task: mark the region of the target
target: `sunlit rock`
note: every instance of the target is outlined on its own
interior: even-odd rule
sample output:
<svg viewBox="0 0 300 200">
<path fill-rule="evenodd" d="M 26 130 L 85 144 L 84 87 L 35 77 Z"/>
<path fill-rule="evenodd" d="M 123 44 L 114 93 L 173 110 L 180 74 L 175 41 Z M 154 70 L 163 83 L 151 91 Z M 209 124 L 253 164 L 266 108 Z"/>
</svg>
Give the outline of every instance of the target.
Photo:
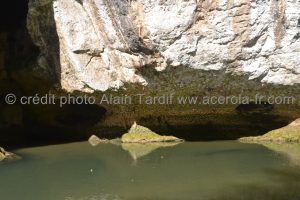
<svg viewBox="0 0 300 200">
<path fill-rule="evenodd" d="M 268 1 L 197 1 L 193 0 L 179 1 L 170 0 L 162 1 L 139 0 L 133 1 L 111 0 L 31 0 L 29 4 L 28 28 L 34 42 L 38 45 L 49 62 L 48 66 L 56 69 L 63 88 L 69 91 L 77 90 L 87 92 L 122 88 L 125 83 L 147 85 L 153 81 L 155 75 L 145 78 L 139 71 L 149 65 L 161 72 L 171 68 L 176 71 L 179 66 L 200 71 L 210 71 L 216 74 L 220 79 L 226 74 L 237 80 L 239 76 L 247 76 L 249 80 L 255 80 L 259 83 L 268 83 L 280 85 L 294 85 L 300 83 L 300 60 L 298 59 L 300 50 L 299 22 L 300 4 L 295 1 L 274 0 Z M 189 81 L 191 77 L 181 76 L 182 81 Z"/>
<path fill-rule="evenodd" d="M 274 112 L 248 118 L 242 117 L 234 110 L 241 102 L 207 106 L 207 104 L 177 105 L 175 99 L 184 96 L 214 97 L 227 96 L 245 96 L 250 100 L 256 100 L 257 95 L 292 96 L 295 100 L 300 100 L 300 58 L 300 42 L 299 23 L 300 5 L 295 1 L 274 0 L 268 1 L 204 1 L 186 0 L 182 1 L 168 0 L 163 1 L 137 0 L 29 0 L 27 27 L 34 43 L 40 48 L 39 66 L 55 72 L 59 90 L 81 95 L 87 92 L 101 99 L 101 94 L 111 93 L 117 96 L 127 94 L 133 97 L 132 104 L 106 106 L 108 114 L 96 125 L 102 128 L 118 127 L 116 134 L 122 128 L 130 126 L 134 120 L 142 121 L 145 126 L 161 127 L 165 130 L 176 129 L 176 126 L 187 127 L 205 127 L 209 125 L 215 134 L 209 139 L 234 139 L 241 135 L 257 134 L 262 131 L 271 130 L 297 117 L 300 101 L 274 107 Z M 141 93 L 151 96 L 159 96 L 174 94 L 173 106 L 155 105 L 144 108 L 145 102 L 139 103 L 135 96 Z M 229 135 L 224 138 L 224 132 Z M 281 118 L 275 121 L 274 117 Z M 269 122 L 266 128 L 265 121 Z"/>
<path fill-rule="evenodd" d="M 145 127 L 138 125 L 135 123 L 134 123 L 128 132 L 128 133 L 123 134 L 121 139 L 123 143 L 146 143 L 165 142 L 179 142 L 183 141 L 183 140 L 173 136 L 162 136 L 156 133 Z"/>
</svg>

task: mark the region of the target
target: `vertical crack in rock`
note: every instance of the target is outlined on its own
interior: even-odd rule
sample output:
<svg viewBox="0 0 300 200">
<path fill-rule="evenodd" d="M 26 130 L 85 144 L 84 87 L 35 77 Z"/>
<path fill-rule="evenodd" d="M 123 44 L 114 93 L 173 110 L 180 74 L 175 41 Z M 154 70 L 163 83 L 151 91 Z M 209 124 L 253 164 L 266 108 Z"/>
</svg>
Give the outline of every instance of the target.
<svg viewBox="0 0 300 200">
<path fill-rule="evenodd" d="M 96 90 L 104 91 L 110 88 L 118 88 L 123 86 L 124 82 L 128 82 L 146 84 L 145 80 L 135 73 L 140 65 L 140 56 L 133 55 L 132 51 L 138 51 L 140 44 L 138 38 L 133 31 L 132 26 L 128 17 L 128 6 L 127 2 L 116 0 L 117 1 L 95 0 L 83 0 L 80 2 L 72 0 L 68 1 L 56 0 L 53 2 L 55 14 L 55 19 L 58 26 L 57 30 L 60 37 L 60 48 L 62 75 L 62 86 L 69 91 L 78 90 L 82 90 L 86 87 L 83 83 Z M 92 52 L 99 52 L 101 56 L 94 59 L 89 55 Z"/>
<path fill-rule="evenodd" d="M 129 53 L 130 47 L 128 43 L 127 38 L 124 37 L 121 26 L 121 22 L 117 24 L 117 20 L 120 21 L 120 18 L 127 15 L 127 11 L 123 9 L 128 8 L 126 0 L 124 3 L 125 4 L 123 8 L 117 7 L 117 5 L 116 5 L 118 1 L 113 1 L 105 0 L 104 3 L 108 12 L 107 12 L 109 17 L 110 17 L 113 26 L 116 31 L 117 37 L 120 38 L 121 42 L 124 46 L 124 51 Z M 124 10 L 119 10 L 122 9 Z"/>
<path fill-rule="evenodd" d="M 231 57 L 230 60 L 235 61 L 233 60 L 238 60 L 243 57 L 243 47 L 249 42 L 249 38 L 251 33 L 250 24 L 250 4 L 252 3 L 247 0 L 244 0 L 237 2 L 233 0 L 230 0 L 228 4 L 229 16 L 230 17 L 232 17 L 232 28 L 234 35 L 235 40 L 231 42 L 229 46 L 229 52 Z"/>
<path fill-rule="evenodd" d="M 132 1 L 134 2 L 130 2 L 129 7 L 129 16 L 131 20 L 134 25 L 135 32 L 138 33 L 139 38 L 143 40 L 143 41 L 146 40 L 149 42 L 147 31 L 145 28 L 144 19 L 145 21 L 144 10 L 144 5 L 141 3 L 137 1 Z"/>
<path fill-rule="evenodd" d="M 271 10 L 273 15 L 275 25 L 274 26 L 275 43 L 277 49 L 281 47 L 281 42 L 285 34 L 286 24 L 286 14 L 285 16 L 286 8 L 286 1 L 284 0 L 272 0 L 271 6 Z"/>
</svg>

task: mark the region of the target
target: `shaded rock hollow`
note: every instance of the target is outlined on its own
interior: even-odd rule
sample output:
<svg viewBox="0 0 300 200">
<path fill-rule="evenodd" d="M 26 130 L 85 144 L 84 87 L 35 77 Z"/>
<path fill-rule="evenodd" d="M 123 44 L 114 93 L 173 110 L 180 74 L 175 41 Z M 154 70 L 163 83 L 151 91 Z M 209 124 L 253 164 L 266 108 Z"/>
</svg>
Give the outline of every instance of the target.
<svg viewBox="0 0 300 200">
<path fill-rule="evenodd" d="M 299 65 L 299 33 L 299 3 L 290 0 L 250 1 L 198 1 L 194 0 L 178 1 L 173 0 L 161 1 L 139 0 L 132 1 L 109 0 L 30 0 L 28 8 L 27 29 L 34 43 L 40 50 L 40 55 L 37 60 L 37 67 L 48 72 L 49 79 L 54 79 L 65 92 L 74 92 L 75 96 L 87 93 L 92 95 L 111 94 L 117 95 L 143 93 L 147 95 L 163 95 L 172 93 L 176 96 L 210 96 L 246 95 L 253 98 L 257 93 L 263 95 L 278 95 L 289 96 L 293 95 L 295 99 L 299 99 Z M 260 134 L 287 124 L 299 116 L 299 101 L 292 105 L 276 105 L 269 109 L 236 109 L 239 105 L 156 105 L 152 106 L 138 105 L 134 101 L 133 105 L 102 105 L 107 112 L 92 129 L 109 135 L 123 132 L 135 121 L 161 133 L 168 132 L 182 138 L 203 139 L 217 139 L 236 138 L 241 135 Z M 63 113 L 57 114 L 58 108 L 32 108 L 36 118 L 43 124 L 55 123 L 59 128 L 64 120 L 57 121 L 60 115 L 69 116 Z M 27 72 L 13 78 L 21 82 L 21 87 L 26 86 Z M 188 136 L 182 131 L 188 132 L 193 136 Z M 193 134 L 200 129 L 201 133 Z"/>
</svg>

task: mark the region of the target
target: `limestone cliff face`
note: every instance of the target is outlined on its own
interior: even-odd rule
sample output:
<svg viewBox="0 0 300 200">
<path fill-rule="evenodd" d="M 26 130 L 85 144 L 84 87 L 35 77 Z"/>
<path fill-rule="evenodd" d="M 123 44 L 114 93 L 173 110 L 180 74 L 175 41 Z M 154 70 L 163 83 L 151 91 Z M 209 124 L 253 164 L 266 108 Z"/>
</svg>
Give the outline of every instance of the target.
<svg viewBox="0 0 300 200">
<path fill-rule="evenodd" d="M 227 76 L 234 82 L 235 78 L 242 85 L 247 86 L 249 80 L 260 86 L 265 84 L 286 85 L 296 85 L 300 83 L 300 2 L 296 0 L 270 0 L 266 1 L 258 0 L 247 1 L 219 0 L 85 0 L 31 0 L 29 5 L 28 22 L 28 29 L 34 41 L 40 48 L 47 61 L 48 67 L 54 70 L 63 88 L 70 92 L 76 90 L 85 92 L 102 91 L 121 88 L 125 83 L 143 85 L 149 88 L 164 84 L 165 76 L 169 76 L 169 84 L 175 85 L 180 84 L 192 88 L 190 83 L 205 85 L 212 87 L 219 85 Z M 215 84 L 213 78 L 218 80 Z M 244 77 L 242 83 L 240 77 Z"/>
<path fill-rule="evenodd" d="M 141 93 L 151 96 L 158 96 L 172 94 L 176 96 L 232 96 L 245 95 L 252 98 L 256 95 L 292 96 L 298 100 L 296 105 L 238 105 L 234 104 L 214 105 L 193 104 L 189 105 L 146 105 L 135 102 L 128 105 L 94 105 L 106 110 L 94 127 L 95 133 L 118 134 L 125 130 L 135 121 L 163 134 L 167 132 L 182 138 L 190 137 L 194 139 L 232 139 L 241 136 L 260 134 L 287 124 L 291 120 L 299 117 L 300 97 L 300 0 L 238 0 L 106 0 L 30 0 L 27 21 L 27 27 L 34 42 L 40 49 L 39 64 L 42 68 L 50 70 L 63 89 L 74 94 L 91 93 L 97 97 L 103 93 L 120 95 Z M 50 115 L 55 123 L 61 117 L 40 111 L 39 120 L 46 115 L 45 123 L 49 121 Z M 70 107 L 71 112 L 67 117 L 79 118 L 71 113 L 77 109 Z M 77 115 L 89 112 L 83 108 Z"/>
</svg>

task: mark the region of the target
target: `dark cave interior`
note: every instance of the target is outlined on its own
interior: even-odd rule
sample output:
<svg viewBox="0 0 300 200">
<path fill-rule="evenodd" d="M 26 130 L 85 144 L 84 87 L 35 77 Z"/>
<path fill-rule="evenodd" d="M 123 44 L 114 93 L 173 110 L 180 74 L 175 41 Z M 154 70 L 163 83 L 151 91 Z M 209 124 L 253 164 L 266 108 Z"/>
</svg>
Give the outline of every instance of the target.
<svg viewBox="0 0 300 200">
<path fill-rule="evenodd" d="M 28 0 L 8 0 L 10 1 L 5 1 L 1 2 L 0 13 L 1 19 L 0 30 L 3 31 L 15 31 L 26 24 L 26 18 L 28 7 Z"/>
</svg>

